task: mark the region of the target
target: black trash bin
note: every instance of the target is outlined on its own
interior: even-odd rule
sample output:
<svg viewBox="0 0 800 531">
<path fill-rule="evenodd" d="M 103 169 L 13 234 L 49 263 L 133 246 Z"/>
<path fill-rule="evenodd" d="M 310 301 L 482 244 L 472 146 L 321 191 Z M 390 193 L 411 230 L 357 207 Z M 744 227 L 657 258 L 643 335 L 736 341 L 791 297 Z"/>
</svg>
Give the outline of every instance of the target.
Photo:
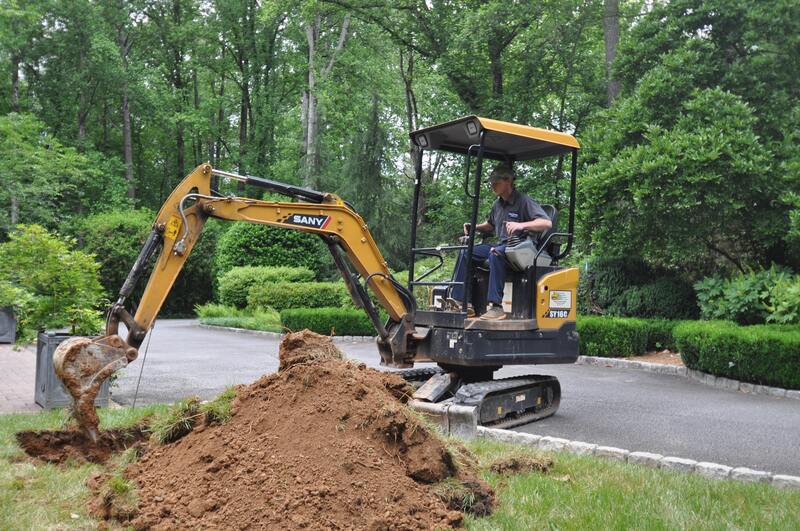
<svg viewBox="0 0 800 531">
<path fill-rule="evenodd" d="M 0 343 L 14 343 L 16 339 L 16 329 L 17 323 L 16 318 L 13 312 L 10 308 L 0 308 Z"/>
<path fill-rule="evenodd" d="M 36 384 L 35 393 L 35 402 L 46 409 L 68 406 L 72 404 L 72 398 L 55 373 L 53 362 L 53 354 L 58 345 L 63 341 L 71 337 L 71 335 L 57 332 L 39 332 L 37 342 Z M 109 380 L 106 380 L 101 387 L 95 401 L 96 406 L 107 407 L 109 403 Z"/>
</svg>

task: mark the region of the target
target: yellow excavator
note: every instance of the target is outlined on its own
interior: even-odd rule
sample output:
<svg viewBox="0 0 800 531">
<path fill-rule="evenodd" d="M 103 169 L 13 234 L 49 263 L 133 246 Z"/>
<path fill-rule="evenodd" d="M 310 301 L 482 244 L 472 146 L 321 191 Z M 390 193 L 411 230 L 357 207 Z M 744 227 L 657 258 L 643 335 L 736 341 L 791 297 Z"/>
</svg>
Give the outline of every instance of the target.
<svg viewBox="0 0 800 531">
<path fill-rule="evenodd" d="M 411 139 L 419 149 L 411 217 L 411 240 L 408 284 L 403 285 L 393 277 L 362 217 L 338 196 L 252 176 L 239 175 L 200 165 L 173 190 L 158 214 L 141 251 L 108 314 L 104 335 L 96 338 L 74 337 L 62 343 L 53 355 L 56 373 L 75 400 L 73 414 L 89 436 L 96 440 L 98 421 L 93 402 L 104 380 L 137 358 L 138 350 L 209 218 L 257 223 L 319 235 L 326 244 L 356 306 L 363 308 L 374 326 L 382 366 L 406 369 L 404 376 L 416 386 L 415 400 L 477 407 L 479 424 L 507 427 L 554 415 L 561 397 L 557 378 L 537 374 L 496 380 L 493 373 L 505 365 L 574 363 L 578 356 L 578 335 L 575 328 L 578 269 L 558 265 L 572 247 L 578 142 L 569 134 L 473 116 L 411 132 Z M 462 310 L 470 300 L 479 314 L 484 309 L 488 270 L 473 257 L 485 159 L 514 163 L 571 155 L 569 218 L 566 232 L 556 232 L 558 212 L 553 206 L 544 205 L 554 228 L 507 247 L 509 267 L 504 298 L 508 318 L 496 321 L 472 318 Z M 472 203 L 470 230 L 462 245 L 417 247 L 417 230 L 424 151 L 440 150 L 465 156 L 464 192 Z M 462 282 L 425 281 L 443 262 L 443 252 L 463 251 L 467 266 L 462 301 L 455 310 L 445 303 L 453 286 Z M 213 177 L 235 180 L 295 199 L 286 202 L 224 196 L 212 188 Z M 131 294 L 157 255 L 134 316 L 128 311 Z M 412 290 L 419 286 L 429 287 L 432 295 L 428 308 L 419 309 Z M 418 257 L 438 257 L 438 265 L 415 278 L 415 263 Z M 384 323 L 367 290 L 371 290 L 389 317 Z M 434 368 L 412 369 L 418 361 L 435 362 Z M 119 335 L 120 321 L 128 330 L 124 338 Z"/>
</svg>

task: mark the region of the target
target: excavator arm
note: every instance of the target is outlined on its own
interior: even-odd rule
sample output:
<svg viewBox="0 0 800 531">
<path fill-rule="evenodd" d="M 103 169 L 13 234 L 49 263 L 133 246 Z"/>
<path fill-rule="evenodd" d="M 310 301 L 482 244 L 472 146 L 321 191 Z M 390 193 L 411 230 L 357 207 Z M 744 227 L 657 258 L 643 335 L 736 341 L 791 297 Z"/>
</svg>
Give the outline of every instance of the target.
<svg viewBox="0 0 800 531">
<path fill-rule="evenodd" d="M 334 194 L 322 193 L 273 181 L 214 170 L 208 163 L 199 166 L 174 189 L 158 213 L 151 232 L 108 314 L 105 335 L 98 338 L 72 338 L 62 343 L 54 354 L 54 365 L 57 374 L 75 400 L 74 415 L 89 436 L 96 440 L 98 420 L 94 406 L 94 399 L 103 381 L 116 371 L 136 359 L 138 350 L 202 232 L 205 221 L 209 218 L 265 224 L 319 235 L 326 243 L 356 305 L 364 309 L 378 332 L 378 344 L 383 364 L 396 367 L 413 366 L 413 333 L 414 299 L 403 286 L 393 279 L 387 265 L 364 221 L 349 205 Z M 297 202 L 266 201 L 239 197 L 223 197 L 211 191 L 211 176 L 235 179 L 301 200 Z M 152 259 L 159 253 L 134 316 L 126 308 L 126 304 Z M 370 288 L 390 317 L 384 325 L 366 290 Z M 128 331 L 124 340 L 119 334 L 119 322 L 124 323 Z"/>
</svg>

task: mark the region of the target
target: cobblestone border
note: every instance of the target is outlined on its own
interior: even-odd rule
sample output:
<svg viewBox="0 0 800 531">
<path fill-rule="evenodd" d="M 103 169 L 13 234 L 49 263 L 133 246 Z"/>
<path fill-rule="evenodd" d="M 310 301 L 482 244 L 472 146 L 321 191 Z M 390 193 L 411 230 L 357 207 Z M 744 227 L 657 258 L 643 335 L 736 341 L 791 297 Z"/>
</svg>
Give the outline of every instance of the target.
<svg viewBox="0 0 800 531">
<path fill-rule="evenodd" d="M 577 364 L 591 365 L 595 366 L 643 370 L 649 372 L 683 377 L 696 382 L 723 390 L 738 391 L 747 394 L 752 394 L 800 400 L 800 390 L 792 390 L 749 383 L 713 375 L 681 366 L 661 364 L 631 360 L 589 356 L 579 356 Z"/>
<path fill-rule="evenodd" d="M 746 467 L 734 467 L 708 462 L 700 462 L 690 459 L 662 455 L 654 453 L 630 450 L 559 438 L 477 426 L 477 437 L 524 445 L 547 451 L 566 452 L 578 455 L 591 455 L 613 460 L 646 466 L 651 468 L 671 470 L 701 475 L 713 479 L 729 479 L 747 482 L 766 483 L 778 488 L 800 490 L 800 477 L 753 470 Z"/>
<path fill-rule="evenodd" d="M 239 334 L 256 336 L 273 338 L 274 339 L 280 339 L 285 335 L 282 333 L 254 330 L 205 324 L 198 322 L 198 326 L 205 329 L 230 332 Z M 363 342 L 375 342 L 375 336 L 333 336 L 333 342 L 352 342 L 356 343 Z"/>
</svg>

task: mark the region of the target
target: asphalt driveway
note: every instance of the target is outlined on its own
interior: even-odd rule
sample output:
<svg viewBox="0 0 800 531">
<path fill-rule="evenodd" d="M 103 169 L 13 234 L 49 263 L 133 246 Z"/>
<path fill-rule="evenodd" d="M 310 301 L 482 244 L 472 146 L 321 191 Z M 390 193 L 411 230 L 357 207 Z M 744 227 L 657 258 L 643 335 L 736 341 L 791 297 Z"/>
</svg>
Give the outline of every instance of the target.
<svg viewBox="0 0 800 531">
<path fill-rule="evenodd" d="M 562 405 L 554 417 L 515 429 L 522 431 L 624 448 L 634 451 L 646 451 L 785 474 L 800 475 L 800 400 L 768 397 L 715 389 L 683 378 L 634 370 L 578 365 L 564 366 L 526 366 L 504 368 L 499 375 L 542 373 L 558 376 L 562 386 Z M 192 395 L 211 398 L 229 385 L 251 382 L 263 374 L 277 370 L 278 339 L 201 328 L 189 320 L 160 320 L 154 329 L 139 387 L 137 403 L 171 402 Z M 133 403 L 139 373 L 144 359 L 144 344 L 139 358 L 122 373 L 112 391 L 114 400 L 124 404 Z M 338 345 L 345 353 L 374 367 L 378 367 L 379 357 L 374 343 L 344 342 Z"/>
</svg>

